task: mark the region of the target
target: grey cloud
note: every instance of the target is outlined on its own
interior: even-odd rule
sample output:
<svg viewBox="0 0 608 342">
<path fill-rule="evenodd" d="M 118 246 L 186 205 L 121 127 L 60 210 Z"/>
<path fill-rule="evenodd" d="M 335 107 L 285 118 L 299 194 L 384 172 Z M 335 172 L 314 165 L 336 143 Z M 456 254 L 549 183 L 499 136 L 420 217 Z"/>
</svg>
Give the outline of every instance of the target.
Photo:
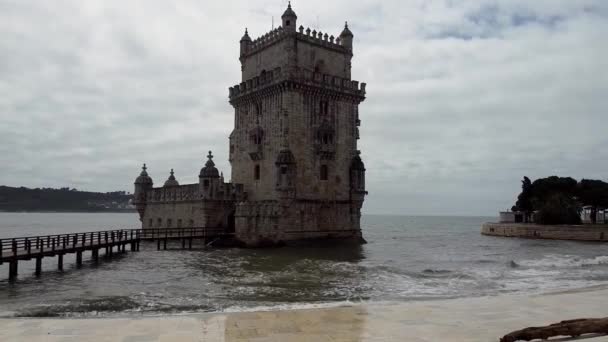
<svg viewBox="0 0 608 342">
<path fill-rule="evenodd" d="M 418 1 L 341 1 L 328 2 L 293 2 L 301 23 L 337 35 L 346 19 L 356 36 L 353 77 L 368 84 L 368 99 L 361 106 L 362 125 L 360 146 L 368 169 L 369 195 L 364 208 L 369 213 L 446 214 L 492 214 L 513 204 L 521 176 L 540 177 L 557 173 L 576 177 L 606 178 L 608 154 L 604 120 L 608 103 L 608 80 L 605 38 L 608 33 L 608 3 L 601 0 Z M 230 178 L 226 152 L 234 114 L 227 100 L 227 88 L 239 82 L 238 42 L 246 25 L 252 37 L 262 34 L 279 21 L 284 6 L 274 1 L 249 2 L 233 0 L 214 3 L 194 0 L 168 1 L 66 0 L 52 2 L 4 0 L 0 5 L 0 184 L 34 186 L 70 186 L 97 191 L 129 190 L 142 162 L 147 162 L 156 184 L 162 184 L 173 167 L 181 183 L 195 182 L 207 150 L 213 149 L 218 167 Z"/>
</svg>

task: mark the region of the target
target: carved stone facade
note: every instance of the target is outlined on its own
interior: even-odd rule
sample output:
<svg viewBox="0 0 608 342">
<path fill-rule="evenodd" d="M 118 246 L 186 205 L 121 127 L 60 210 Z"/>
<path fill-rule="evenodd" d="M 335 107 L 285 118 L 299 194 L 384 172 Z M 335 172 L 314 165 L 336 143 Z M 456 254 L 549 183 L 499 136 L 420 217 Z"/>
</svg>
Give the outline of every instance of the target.
<svg viewBox="0 0 608 342">
<path fill-rule="evenodd" d="M 249 246 L 273 244 L 298 240 L 334 238 L 361 241 L 360 216 L 365 192 L 365 168 L 357 148 L 359 136 L 359 105 L 365 98 L 365 84 L 351 80 L 353 36 L 347 24 L 338 38 L 297 26 L 297 17 L 290 5 L 282 17 L 282 26 L 253 41 L 246 32 L 240 42 L 241 83 L 229 89 L 229 100 L 234 109 L 234 129 L 229 137 L 230 151 L 229 160 L 232 167 L 231 183 L 225 183 L 214 166 L 211 155 L 200 176 L 200 184 L 179 186 L 172 173 L 164 188 L 153 188 L 145 169 L 135 183 L 136 203 L 144 228 L 174 226 L 179 219 L 182 226 L 221 226 L 234 231 L 236 239 Z"/>
</svg>

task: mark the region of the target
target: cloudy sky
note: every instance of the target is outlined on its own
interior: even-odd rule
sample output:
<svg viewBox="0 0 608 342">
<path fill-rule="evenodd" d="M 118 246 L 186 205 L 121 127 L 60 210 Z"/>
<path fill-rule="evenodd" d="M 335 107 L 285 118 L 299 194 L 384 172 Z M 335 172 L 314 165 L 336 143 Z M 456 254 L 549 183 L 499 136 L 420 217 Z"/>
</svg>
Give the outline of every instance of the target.
<svg viewBox="0 0 608 342">
<path fill-rule="evenodd" d="M 368 83 L 368 97 L 360 109 L 362 121 L 360 146 L 366 163 L 369 195 L 364 208 L 366 213 L 468 215 L 491 215 L 512 205 L 524 175 L 534 178 L 556 174 L 608 180 L 608 0 L 391 0 L 292 1 L 299 23 L 337 35 L 347 19 L 355 37 L 353 78 Z M 0 0 L 0 184 L 33 187 L 72 187 L 95 191 L 130 190 L 143 162 L 148 162 L 150 174 L 158 185 L 165 180 L 171 167 L 181 183 L 195 182 L 207 150 L 213 149 L 218 167 L 229 175 L 227 152 L 233 112 L 227 101 L 228 87 L 239 82 L 238 42 L 246 25 L 254 38 L 268 31 L 286 8 L 286 1 L 126 0 Z"/>
</svg>

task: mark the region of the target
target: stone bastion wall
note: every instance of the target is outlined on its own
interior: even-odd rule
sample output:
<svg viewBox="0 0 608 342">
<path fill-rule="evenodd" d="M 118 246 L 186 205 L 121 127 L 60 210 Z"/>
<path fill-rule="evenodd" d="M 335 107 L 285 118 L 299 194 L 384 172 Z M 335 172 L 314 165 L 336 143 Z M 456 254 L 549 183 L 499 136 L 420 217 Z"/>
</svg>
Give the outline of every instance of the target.
<svg viewBox="0 0 608 342">
<path fill-rule="evenodd" d="M 608 242 L 608 225 L 546 225 L 515 223 L 486 223 L 482 225 L 481 234 L 491 236 L 514 237 L 536 239 L 575 240 L 582 241 L 601 241 Z"/>
</svg>

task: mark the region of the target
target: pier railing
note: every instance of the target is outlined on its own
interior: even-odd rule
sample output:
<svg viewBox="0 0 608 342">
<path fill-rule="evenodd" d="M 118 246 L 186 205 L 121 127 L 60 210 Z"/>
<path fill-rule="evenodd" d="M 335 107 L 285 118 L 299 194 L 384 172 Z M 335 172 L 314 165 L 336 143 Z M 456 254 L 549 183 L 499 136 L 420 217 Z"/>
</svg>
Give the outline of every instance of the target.
<svg viewBox="0 0 608 342">
<path fill-rule="evenodd" d="M 188 242 L 188 248 L 192 248 L 192 240 L 203 240 L 206 244 L 207 241 L 233 235 L 224 228 L 198 227 L 189 227 L 187 228 L 162 228 L 140 229 L 124 229 L 88 232 L 10 238 L 6 239 L 0 239 L 0 265 L 5 262 L 10 262 L 9 278 L 14 278 L 17 274 L 18 261 L 36 259 L 36 274 L 39 275 L 41 271 L 41 258 L 48 256 L 58 256 L 58 269 L 63 270 L 63 255 L 70 253 L 76 253 L 76 260 L 79 267 L 82 263 L 82 252 L 90 250 L 94 261 L 98 260 L 99 249 L 106 248 L 106 255 L 111 256 L 114 247 L 118 247 L 118 252 L 125 252 L 127 244 L 131 246 L 131 251 L 139 251 L 140 240 L 157 241 L 157 249 L 161 250 L 161 241 L 166 250 L 169 240 L 181 240 L 182 248 L 186 248 Z"/>
<path fill-rule="evenodd" d="M 19 237 L 4 239 L 0 239 L 0 259 L 12 256 L 14 257 L 25 254 L 39 253 L 47 251 L 57 251 L 72 248 L 90 246 L 102 244 L 108 244 L 125 240 L 132 240 L 139 239 L 141 234 L 141 229 L 131 229 L 127 230 L 113 230 L 90 232 L 61 234 L 23 237 Z"/>
</svg>

